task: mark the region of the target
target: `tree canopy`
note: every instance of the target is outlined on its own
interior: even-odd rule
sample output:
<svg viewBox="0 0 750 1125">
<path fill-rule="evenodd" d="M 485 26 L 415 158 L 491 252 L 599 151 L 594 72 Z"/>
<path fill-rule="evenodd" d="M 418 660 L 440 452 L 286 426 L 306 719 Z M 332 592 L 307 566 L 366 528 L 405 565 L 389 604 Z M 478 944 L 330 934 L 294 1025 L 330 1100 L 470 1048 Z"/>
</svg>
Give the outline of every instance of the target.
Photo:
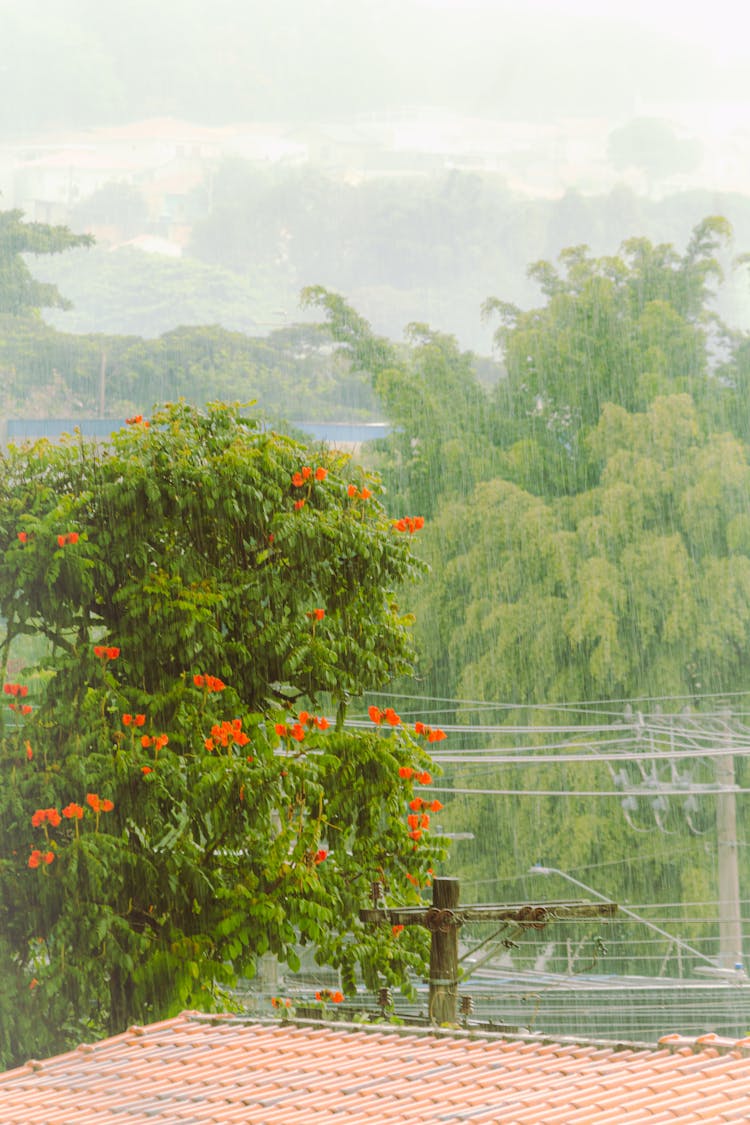
<svg viewBox="0 0 750 1125">
<path fill-rule="evenodd" d="M 357 965 L 368 983 L 400 983 L 426 952 L 418 936 L 368 933 L 357 917 L 377 879 L 392 902 L 413 900 L 442 851 L 430 835 L 428 731 L 403 724 L 395 712 L 372 707 L 369 730 L 346 726 L 347 703 L 366 688 L 376 690 L 411 666 L 410 617 L 399 608 L 394 591 L 420 575 L 407 532 L 384 515 L 377 483 L 339 454 L 309 449 L 260 427 L 236 408 L 216 404 L 200 410 L 180 404 L 131 421 L 104 446 L 76 439 L 9 449 L 0 462 L 0 612 L 4 618 L 2 752 L 6 780 L 0 802 L 0 955 L 4 980 L 0 1045 L 6 1061 L 52 1051 L 81 1038 L 194 1005 L 203 1009 L 227 1003 L 225 988 L 240 974 L 253 975 L 257 958 L 267 950 L 294 967 L 299 943 L 314 942 L 319 960 L 340 967 L 345 991 L 353 991 Z"/>
<path fill-rule="evenodd" d="M 68 308 L 69 304 L 53 284 L 40 282 L 34 279 L 22 255 L 55 254 L 71 248 L 92 245 L 94 240 L 91 236 L 74 234 L 67 227 L 24 222 L 22 210 L 0 211 L 0 314 L 27 315 L 49 307 Z"/>
</svg>

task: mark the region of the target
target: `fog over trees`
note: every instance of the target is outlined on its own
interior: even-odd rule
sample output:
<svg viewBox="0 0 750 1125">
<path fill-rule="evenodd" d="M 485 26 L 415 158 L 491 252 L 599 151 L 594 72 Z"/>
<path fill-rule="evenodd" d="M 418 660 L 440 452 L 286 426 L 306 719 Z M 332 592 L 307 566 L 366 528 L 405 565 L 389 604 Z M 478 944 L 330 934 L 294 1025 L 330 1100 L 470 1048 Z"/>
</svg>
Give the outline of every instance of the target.
<svg viewBox="0 0 750 1125">
<path fill-rule="evenodd" d="M 630 905 L 605 942 L 561 927 L 496 942 L 494 966 L 507 974 L 554 972 L 553 986 L 534 976 L 536 1030 L 561 1030 L 546 999 L 581 972 L 693 979 L 706 966 L 723 980 L 749 944 L 747 827 L 750 604 L 750 178 L 746 69 L 729 5 L 616 5 L 434 0 L 287 0 L 259 7 L 232 0 L 113 3 L 0 0 L 0 492 L 0 641 L 4 689 L 0 750 L 7 778 L 0 807 L 0 975 L 11 984 L 0 1004 L 0 1057 L 7 1064 L 190 1005 L 223 1006 L 269 950 L 295 985 L 301 942 L 313 944 L 353 1005 L 367 1006 L 379 984 L 418 983 L 427 943 L 392 932 L 382 944 L 357 922 L 374 878 L 390 903 L 424 902 L 433 873 L 461 876 L 469 898 L 538 902 L 540 865 L 553 898 L 571 897 L 567 880 Z M 100 446 L 59 438 L 58 418 L 119 431 Z M 54 440 L 6 447 L 14 424 Z M 336 423 L 343 438 L 316 444 L 309 428 Z M 712 1030 L 740 1036 L 740 1023 L 707 1015 Z M 42 1003 L 57 1017 L 53 1035 L 36 1018 Z M 345 428 L 378 422 L 377 440 Z M 699 1033 L 698 1016 L 684 1007 L 685 1032 Z"/>
</svg>

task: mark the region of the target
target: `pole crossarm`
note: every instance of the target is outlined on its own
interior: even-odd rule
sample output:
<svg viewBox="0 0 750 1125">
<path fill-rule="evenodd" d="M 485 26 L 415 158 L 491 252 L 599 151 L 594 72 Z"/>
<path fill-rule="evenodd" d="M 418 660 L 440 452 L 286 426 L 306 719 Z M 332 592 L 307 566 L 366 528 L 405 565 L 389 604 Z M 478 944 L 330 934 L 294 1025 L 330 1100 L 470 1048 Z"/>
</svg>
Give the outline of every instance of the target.
<svg viewBox="0 0 750 1125">
<path fill-rule="evenodd" d="M 478 922 L 511 922 L 538 929 L 553 921 L 581 918 L 612 918 L 617 913 L 618 907 L 616 903 L 608 901 L 594 903 L 586 900 L 531 902 L 501 905 L 495 904 L 481 904 L 458 909 L 420 906 L 387 908 L 381 907 L 360 909 L 359 916 L 362 922 L 395 925 L 421 925 L 433 932 L 445 932 L 451 928 Z"/>
</svg>

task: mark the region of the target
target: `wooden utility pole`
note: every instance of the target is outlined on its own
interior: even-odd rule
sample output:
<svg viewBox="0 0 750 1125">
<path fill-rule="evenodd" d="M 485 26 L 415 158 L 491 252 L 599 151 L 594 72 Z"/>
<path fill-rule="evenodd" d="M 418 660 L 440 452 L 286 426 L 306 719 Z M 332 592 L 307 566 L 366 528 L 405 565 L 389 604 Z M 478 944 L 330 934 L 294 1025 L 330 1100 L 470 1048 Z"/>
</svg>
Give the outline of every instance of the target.
<svg viewBox="0 0 750 1125">
<path fill-rule="evenodd" d="M 374 896 L 375 906 L 358 912 L 363 922 L 396 925 L 422 925 L 431 931 L 429 995 L 429 1017 L 437 1025 L 457 1023 L 458 978 L 459 974 L 458 935 L 461 925 L 470 922 L 498 922 L 513 923 L 521 929 L 542 929 L 547 923 L 560 919 L 613 917 L 619 907 L 613 902 L 594 903 L 582 900 L 558 902 L 510 904 L 506 905 L 488 904 L 460 907 L 460 884 L 456 878 L 435 878 L 433 886 L 433 901 L 431 906 L 385 908 L 380 905 L 380 889 Z"/>
</svg>

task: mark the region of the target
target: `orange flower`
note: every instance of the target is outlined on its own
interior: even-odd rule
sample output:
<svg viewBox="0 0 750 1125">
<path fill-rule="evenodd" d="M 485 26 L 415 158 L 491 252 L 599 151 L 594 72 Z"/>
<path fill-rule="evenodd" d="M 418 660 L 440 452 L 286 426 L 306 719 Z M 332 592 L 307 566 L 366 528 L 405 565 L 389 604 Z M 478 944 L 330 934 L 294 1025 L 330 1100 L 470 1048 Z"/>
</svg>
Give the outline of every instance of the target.
<svg viewBox="0 0 750 1125">
<path fill-rule="evenodd" d="M 350 498 L 354 498 L 358 496 L 358 490 L 355 484 L 350 484 L 347 489 L 347 493 Z"/>
<path fill-rule="evenodd" d="M 331 996 L 332 1003 L 339 1003 L 343 1002 L 344 998 L 343 994 L 339 991 L 334 991 Z"/>
<path fill-rule="evenodd" d="M 315 471 L 315 478 L 317 481 L 321 481 L 325 480 L 328 474 L 328 470 L 322 466 L 318 466 Z"/>
<path fill-rule="evenodd" d="M 303 487 L 304 483 L 304 478 L 300 472 L 295 472 L 291 478 L 293 487 Z"/>
<path fill-rule="evenodd" d="M 161 734 L 154 739 L 154 745 L 157 752 L 169 743 L 169 737 L 165 734 Z"/>
<path fill-rule="evenodd" d="M 201 688 L 205 685 L 205 679 L 203 675 L 199 674 L 195 674 L 193 677 L 193 681 L 195 686 Z"/>
<path fill-rule="evenodd" d="M 59 813 L 56 808 L 50 808 L 46 810 L 46 818 L 49 824 L 53 827 L 57 827 L 61 822 L 61 818 Z"/>
<path fill-rule="evenodd" d="M 79 540 L 79 533 L 75 532 L 69 532 L 67 536 L 67 540 L 69 544 L 75 545 Z"/>
<path fill-rule="evenodd" d="M 430 730 L 428 734 L 428 742 L 435 742 L 443 740 L 447 737 L 444 731 L 440 729 L 436 728 Z"/>
<path fill-rule="evenodd" d="M 305 710 L 299 711 L 298 719 L 300 723 L 304 724 L 308 724 L 311 718 L 310 714 Z"/>
<path fill-rule="evenodd" d="M 25 746 L 25 751 L 27 760 L 30 761 L 33 759 L 33 751 L 30 742 L 26 739 Z"/>
<path fill-rule="evenodd" d="M 60 548 L 64 547 L 66 543 L 66 535 L 57 535 L 57 543 Z"/>
<path fill-rule="evenodd" d="M 104 658 L 106 655 L 106 650 L 104 646 L 96 645 L 93 649 L 94 655 L 98 658 Z"/>
<path fill-rule="evenodd" d="M 328 720 L 324 717 L 316 717 L 314 720 L 315 724 L 320 730 L 324 730 L 328 729 L 329 725 Z"/>
<path fill-rule="evenodd" d="M 99 796 L 93 793 L 88 793 L 86 796 L 86 801 L 95 813 L 101 811 L 101 804 Z"/>
<path fill-rule="evenodd" d="M 382 723 L 383 713 L 375 706 L 370 706 L 368 709 L 368 714 L 372 722 L 378 724 Z"/>
<path fill-rule="evenodd" d="M 303 727 L 300 723 L 295 723 L 291 729 L 290 734 L 292 738 L 300 742 L 304 739 L 305 735 L 305 731 Z"/>
<path fill-rule="evenodd" d="M 141 771 L 143 775 L 147 775 L 153 772 L 152 767 L 148 766 L 149 765 L 145 765 L 141 767 Z"/>
<path fill-rule="evenodd" d="M 396 726 L 400 724 L 401 720 L 393 708 L 387 708 L 384 713 L 384 716 L 389 725 Z"/>
<path fill-rule="evenodd" d="M 425 804 L 422 798 L 416 796 L 409 804 L 410 808 L 415 811 L 420 811 Z"/>
<path fill-rule="evenodd" d="M 309 612 L 309 616 L 313 616 L 316 621 L 322 620 L 325 616 L 325 610 L 321 608 L 317 608 Z"/>
<path fill-rule="evenodd" d="M 276 733 L 279 737 L 284 737 L 287 732 L 287 728 L 285 724 L 281 723 L 276 723 L 274 728 Z"/>
<path fill-rule="evenodd" d="M 125 727 L 132 725 L 133 718 L 130 713 L 124 713 L 122 716 L 122 722 Z"/>
<path fill-rule="evenodd" d="M 113 810 L 114 806 L 113 802 L 109 799 L 104 798 L 101 802 L 100 807 L 102 812 L 108 812 Z"/>
<path fill-rule="evenodd" d="M 414 772 L 413 768 L 407 766 L 403 766 L 399 768 L 399 777 L 403 779 L 409 780 L 414 776 Z"/>
<path fill-rule="evenodd" d="M 207 751 L 212 752 L 215 748 L 214 742 L 212 738 L 206 738 L 204 741 L 204 747 Z"/>
<path fill-rule="evenodd" d="M 71 802 L 69 805 L 62 809 L 62 816 L 68 819 L 82 819 L 84 810 L 82 806 Z"/>
<path fill-rule="evenodd" d="M 17 533 L 17 537 L 21 544 L 26 544 L 28 539 L 28 535 L 26 531 L 21 531 Z"/>
<path fill-rule="evenodd" d="M 400 924 L 392 925 L 392 932 L 394 936 L 398 936 L 404 929 L 404 925 Z"/>
<path fill-rule="evenodd" d="M 33 709 L 31 705 L 26 704 L 21 706 L 20 710 L 21 710 L 22 715 L 27 715 L 31 713 Z"/>
<path fill-rule="evenodd" d="M 431 811 L 435 812 L 440 811 L 444 807 L 442 803 L 438 800 L 434 800 L 427 806 Z"/>
<path fill-rule="evenodd" d="M 419 827 L 420 817 L 416 814 L 409 814 L 407 817 L 407 824 L 410 829 L 415 829 Z"/>
<path fill-rule="evenodd" d="M 38 868 L 42 857 L 42 854 L 40 850 L 34 849 L 31 853 L 28 860 L 28 866 L 31 868 Z"/>
<path fill-rule="evenodd" d="M 43 853 L 42 857 L 46 865 L 48 865 L 52 863 L 55 857 L 53 851 L 48 851 Z"/>
<path fill-rule="evenodd" d="M 145 714 L 135 714 L 134 721 L 135 725 L 139 727 L 144 725 L 146 720 Z"/>
<path fill-rule="evenodd" d="M 304 466 L 302 469 L 302 476 L 304 480 L 308 480 L 312 474 L 312 469 L 308 466 Z"/>
<path fill-rule="evenodd" d="M 417 721 L 414 728 L 415 734 L 420 735 L 425 734 L 427 729 L 421 721 Z"/>
<path fill-rule="evenodd" d="M 364 487 L 360 492 L 360 498 L 364 500 L 369 499 L 372 494 L 368 488 Z"/>
<path fill-rule="evenodd" d="M 120 647 L 109 647 L 105 649 L 107 659 L 113 660 L 118 658 L 120 654 Z"/>
<path fill-rule="evenodd" d="M 426 813 L 422 813 L 420 820 L 420 827 L 424 829 L 429 828 L 430 820 L 430 816 Z"/>
<path fill-rule="evenodd" d="M 145 749 L 150 748 L 152 744 L 152 740 L 150 736 L 146 735 L 143 735 L 140 740 L 141 746 Z"/>
<path fill-rule="evenodd" d="M 425 785 L 429 785 L 432 781 L 432 777 L 428 771 L 425 771 L 417 775 L 417 779 L 420 784 Z"/>
<path fill-rule="evenodd" d="M 319 849 L 314 857 L 314 861 L 316 865 L 322 863 L 327 857 L 328 853 L 326 849 Z"/>
<path fill-rule="evenodd" d="M 305 506 L 305 502 L 304 498 L 299 500 L 295 501 L 293 506 L 295 510 L 301 510 Z"/>
<path fill-rule="evenodd" d="M 417 842 L 421 838 L 422 832 L 418 829 L 414 829 L 408 833 L 409 837 Z"/>
</svg>

